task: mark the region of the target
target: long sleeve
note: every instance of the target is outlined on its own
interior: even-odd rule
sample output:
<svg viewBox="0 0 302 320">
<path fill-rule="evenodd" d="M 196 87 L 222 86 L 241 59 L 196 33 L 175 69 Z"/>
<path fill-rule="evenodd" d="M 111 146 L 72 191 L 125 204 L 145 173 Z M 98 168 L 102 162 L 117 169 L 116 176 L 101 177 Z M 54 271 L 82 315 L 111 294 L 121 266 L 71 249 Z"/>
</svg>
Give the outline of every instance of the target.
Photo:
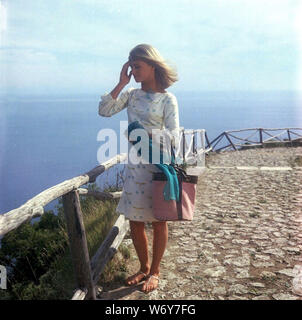
<svg viewBox="0 0 302 320">
<path fill-rule="evenodd" d="M 130 94 L 130 93 L 133 89 L 134 88 L 130 88 L 120 94 L 121 95 L 117 99 L 113 99 L 110 93 L 107 93 L 102 96 L 101 95 L 101 100 L 99 104 L 99 112 L 98 112 L 100 116 L 109 117 L 121 111 L 125 108 L 127 107 Z"/>
</svg>

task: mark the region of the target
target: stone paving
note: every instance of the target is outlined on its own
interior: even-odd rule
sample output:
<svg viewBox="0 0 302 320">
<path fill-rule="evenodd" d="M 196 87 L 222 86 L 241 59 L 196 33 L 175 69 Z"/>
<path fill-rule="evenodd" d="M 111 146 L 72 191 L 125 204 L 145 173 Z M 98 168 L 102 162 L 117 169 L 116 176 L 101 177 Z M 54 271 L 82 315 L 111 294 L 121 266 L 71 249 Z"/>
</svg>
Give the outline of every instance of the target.
<svg viewBox="0 0 302 320">
<path fill-rule="evenodd" d="M 211 154 L 206 159 L 207 170 L 200 176 L 197 188 L 196 207 L 193 222 L 169 222 L 169 242 L 162 261 L 159 288 L 148 294 L 139 291 L 142 284 L 132 287 L 121 287 L 100 295 L 101 299 L 144 300 L 247 300 L 302 300 L 302 296 L 293 293 L 293 279 L 302 273 L 302 168 L 297 156 L 302 154 L 302 147 L 285 148 L 258 149 Z M 139 265 L 130 237 L 123 242 L 131 249 L 131 258 L 129 262 L 129 274 L 136 273 Z M 152 244 L 152 233 L 149 225 L 148 231 L 149 239 Z"/>
</svg>

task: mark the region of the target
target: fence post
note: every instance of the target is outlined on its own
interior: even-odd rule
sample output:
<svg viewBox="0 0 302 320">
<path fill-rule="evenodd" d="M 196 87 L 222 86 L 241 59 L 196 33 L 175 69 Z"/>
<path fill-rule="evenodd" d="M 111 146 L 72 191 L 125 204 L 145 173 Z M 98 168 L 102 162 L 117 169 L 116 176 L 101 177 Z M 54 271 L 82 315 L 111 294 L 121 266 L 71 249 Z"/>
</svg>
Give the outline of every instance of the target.
<svg viewBox="0 0 302 320">
<path fill-rule="evenodd" d="M 293 145 L 291 138 L 289 129 L 287 129 L 288 139 L 291 145 L 292 147 Z"/>
<path fill-rule="evenodd" d="M 263 129 L 261 128 L 259 128 L 259 132 L 260 140 L 261 145 L 263 146 L 263 134 L 262 133 Z"/>
<path fill-rule="evenodd" d="M 0 289 L 7 289 L 7 271 L 5 266 L 0 265 Z"/>
<path fill-rule="evenodd" d="M 86 236 L 83 220 L 82 213 L 80 205 L 79 194 L 77 190 L 68 193 L 62 196 L 64 212 L 66 218 L 67 228 L 72 259 L 74 269 L 78 287 L 82 289 L 87 289 L 88 291 L 86 298 L 95 300 L 96 298 L 95 288 L 93 284 L 91 268 Z"/>
</svg>

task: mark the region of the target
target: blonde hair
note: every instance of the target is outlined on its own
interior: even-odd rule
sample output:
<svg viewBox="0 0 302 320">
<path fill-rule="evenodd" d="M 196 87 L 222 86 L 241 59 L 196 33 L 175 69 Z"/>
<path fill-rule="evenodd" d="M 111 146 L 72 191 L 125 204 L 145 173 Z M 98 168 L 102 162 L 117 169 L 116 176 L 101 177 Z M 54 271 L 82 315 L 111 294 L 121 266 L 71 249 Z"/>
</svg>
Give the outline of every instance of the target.
<svg viewBox="0 0 302 320">
<path fill-rule="evenodd" d="M 177 72 L 170 66 L 167 63 L 162 57 L 157 49 L 147 44 L 140 44 L 133 48 L 130 52 L 129 57 L 129 61 L 132 62 L 136 60 L 141 60 L 147 63 L 155 68 L 155 77 L 156 83 L 161 87 L 159 88 L 165 89 L 169 87 L 178 80 Z"/>
</svg>

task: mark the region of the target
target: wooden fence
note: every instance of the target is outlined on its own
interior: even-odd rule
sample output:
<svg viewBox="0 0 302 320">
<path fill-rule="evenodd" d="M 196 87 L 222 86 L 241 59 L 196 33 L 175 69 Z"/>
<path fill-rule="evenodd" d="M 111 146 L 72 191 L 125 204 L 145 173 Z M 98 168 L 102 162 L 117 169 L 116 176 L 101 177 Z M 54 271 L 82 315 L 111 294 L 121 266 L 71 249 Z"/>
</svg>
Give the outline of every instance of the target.
<svg viewBox="0 0 302 320">
<path fill-rule="evenodd" d="M 207 144 L 207 148 L 211 148 L 211 150 L 217 152 L 221 151 L 236 150 L 240 150 L 249 148 L 269 146 L 287 145 L 291 146 L 296 145 L 300 145 L 302 141 L 302 128 L 250 128 L 238 130 L 226 131 L 220 134 L 220 135 L 210 142 L 206 133 L 205 136 Z M 243 136 L 247 134 L 247 136 Z"/>
<path fill-rule="evenodd" d="M 128 225 L 122 214 L 117 220 L 109 233 L 98 250 L 90 261 L 87 244 L 86 236 L 80 202 L 79 194 L 83 194 L 96 197 L 98 199 L 107 199 L 120 197 L 121 192 L 110 193 L 104 192 L 90 191 L 80 187 L 88 183 L 95 182 L 98 176 L 116 164 L 122 162 L 127 159 L 127 154 L 120 154 L 84 174 L 65 181 L 42 192 L 29 200 L 20 207 L 0 215 L 0 236 L 2 236 L 35 217 L 40 216 L 44 213 L 44 208 L 48 203 L 62 196 L 64 212 L 66 220 L 70 249 L 78 287 L 72 299 L 96 299 L 96 292 L 95 287 L 100 275 L 109 259 L 113 256 L 126 233 L 128 229 Z"/>
<path fill-rule="evenodd" d="M 101 200 L 119 198 L 123 192 L 105 192 L 89 191 L 85 188 L 81 188 L 84 184 L 95 182 L 97 177 L 110 168 L 119 163 L 123 163 L 127 158 L 127 154 L 120 154 L 107 161 L 86 173 L 65 181 L 46 190 L 33 197 L 20 207 L 0 215 L 0 237 L 15 229 L 25 222 L 29 221 L 33 218 L 43 215 L 45 206 L 57 198 L 62 197 L 71 254 L 78 289 L 75 290 L 72 300 L 96 299 L 96 286 L 99 278 L 105 267 L 107 262 L 113 257 L 129 228 L 129 222 L 121 214 L 92 258 L 89 257 L 86 235 L 80 201 L 80 195 L 83 194 L 94 197 Z M 197 157 L 204 157 L 204 130 L 182 130 L 181 138 L 179 141 L 182 147 L 179 156 L 189 157 L 191 153 Z M 196 136 L 199 132 L 202 141 L 201 146 L 198 146 Z M 190 137 L 188 144 L 185 137 L 188 133 Z M 188 148 L 193 149 L 188 151 Z"/>
</svg>

